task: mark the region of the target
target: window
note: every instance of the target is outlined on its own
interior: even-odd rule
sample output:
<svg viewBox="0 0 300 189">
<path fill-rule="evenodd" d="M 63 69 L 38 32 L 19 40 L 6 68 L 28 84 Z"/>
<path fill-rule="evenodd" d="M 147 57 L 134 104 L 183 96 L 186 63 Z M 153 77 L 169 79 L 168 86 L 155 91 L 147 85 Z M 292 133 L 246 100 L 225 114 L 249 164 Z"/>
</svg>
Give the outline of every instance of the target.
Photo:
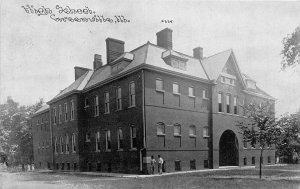
<svg viewBox="0 0 300 189">
<path fill-rule="evenodd" d="M 226 74 L 226 76 L 222 76 L 221 77 L 221 83 L 222 83 L 234 86 L 235 85 L 235 81 L 236 77 L 232 75 Z M 222 74 L 224 75 L 226 73 Z"/>
<path fill-rule="evenodd" d="M 247 148 L 247 141 L 245 140 L 243 140 L 243 147 L 246 148 Z"/>
<path fill-rule="evenodd" d="M 190 160 L 190 168 L 191 170 L 195 170 L 196 168 L 196 160 L 194 159 L 195 160 Z"/>
<path fill-rule="evenodd" d="M 61 163 L 61 170 L 64 170 L 64 163 Z"/>
<path fill-rule="evenodd" d="M 157 135 L 165 135 L 165 124 L 163 123 L 158 123 L 157 126 Z"/>
<path fill-rule="evenodd" d="M 181 171 L 181 161 L 179 160 L 175 160 L 175 171 Z"/>
<path fill-rule="evenodd" d="M 135 106 L 135 83 L 133 82 L 132 81 L 129 85 L 129 106 Z"/>
<path fill-rule="evenodd" d="M 181 134 L 181 125 L 179 124 L 174 124 L 174 135 L 176 136 L 180 136 Z"/>
<path fill-rule="evenodd" d="M 179 94 L 179 85 L 177 83 L 173 83 L 173 94 Z"/>
<path fill-rule="evenodd" d="M 56 123 L 56 108 L 53 108 L 53 121 L 55 125 Z"/>
<path fill-rule="evenodd" d="M 66 153 L 69 153 L 69 138 L 67 134 L 66 137 Z"/>
<path fill-rule="evenodd" d="M 208 168 L 209 167 L 209 163 L 208 160 L 204 160 L 204 168 Z"/>
<path fill-rule="evenodd" d="M 105 102 L 105 113 L 109 113 L 109 92 L 105 92 L 104 94 Z"/>
<path fill-rule="evenodd" d="M 132 126 L 130 127 L 131 141 L 131 147 L 132 149 L 136 149 L 137 148 L 137 144 L 136 131 L 136 127 Z"/>
<path fill-rule="evenodd" d="M 62 155 L 63 151 L 63 137 L 60 137 L 60 152 Z"/>
<path fill-rule="evenodd" d="M 75 133 L 73 133 L 72 138 L 72 151 L 73 153 L 76 152 L 76 138 L 74 137 L 76 137 Z"/>
<path fill-rule="evenodd" d="M 43 124 L 43 118 L 41 118 L 41 124 Z"/>
<path fill-rule="evenodd" d="M 243 164 L 246 165 L 247 165 L 247 158 L 245 157 L 243 157 Z"/>
<path fill-rule="evenodd" d="M 77 163 L 74 163 L 73 165 L 73 169 L 76 170 L 77 170 Z"/>
<path fill-rule="evenodd" d="M 89 99 L 87 98 L 85 98 L 85 107 L 89 107 L 90 103 L 89 105 Z"/>
<path fill-rule="evenodd" d="M 189 87 L 188 89 L 189 95 L 190 97 L 194 97 L 194 87 Z"/>
<path fill-rule="evenodd" d="M 122 96 L 121 92 L 122 94 L 121 87 L 118 87 L 116 90 L 116 102 L 117 108 L 115 109 L 120 110 L 122 109 Z"/>
<path fill-rule="evenodd" d="M 86 133 L 86 142 L 90 142 L 91 140 L 91 138 L 89 137 L 91 137 L 90 134 L 91 133 Z"/>
<path fill-rule="evenodd" d="M 65 103 L 64 106 L 65 117 L 65 121 L 69 120 L 68 119 L 68 114 L 67 103 Z"/>
<path fill-rule="evenodd" d="M 189 128 L 189 136 L 194 137 L 196 136 L 196 129 L 195 125 L 191 125 Z"/>
<path fill-rule="evenodd" d="M 119 128 L 117 133 L 118 141 L 118 150 L 122 150 L 123 148 L 123 133 L 121 128 Z"/>
<path fill-rule="evenodd" d="M 268 156 L 267 160 L 269 164 L 270 162 L 271 164 L 271 156 Z"/>
<path fill-rule="evenodd" d="M 256 141 L 254 140 L 252 140 L 251 143 L 251 148 L 255 148 Z"/>
<path fill-rule="evenodd" d="M 156 81 L 156 90 L 161 91 L 163 91 L 163 81 L 159 78 L 157 78 Z"/>
<path fill-rule="evenodd" d="M 71 100 L 71 109 L 70 120 L 74 120 L 74 102 L 75 101 Z"/>
<path fill-rule="evenodd" d="M 208 99 L 208 90 L 204 89 L 202 92 L 203 99 Z"/>
<path fill-rule="evenodd" d="M 94 116 L 98 116 L 99 114 L 99 103 L 98 96 L 94 96 Z"/>
<path fill-rule="evenodd" d="M 110 130 L 107 130 L 106 133 L 106 150 L 109 151 L 111 150 L 111 135 Z"/>
<path fill-rule="evenodd" d="M 218 112 L 222 112 L 223 111 L 222 108 L 222 94 L 220 93 L 218 93 Z"/>
<path fill-rule="evenodd" d="M 203 136 L 204 138 L 208 138 L 209 136 L 209 134 L 208 127 L 203 127 Z"/>
<path fill-rule="evenodd" d="M 67 170 L 70 170 L 70 163 L 67 163 Z"/>
<path fill-rule="evenodd" d="M 96 135 L 95 137 L 96 151 L 97 152 L 101 151 L 100 150 L 100 132 L 98 132 L 100 131 L 96 132 L 95 136 Z"/>
<path fill-rule="evenodd" d="M 234 114 L 238 114 L 237 103 L 237 97 L 235 97 L 233 98 L 234 110 Z"/>
<path fill-rule="evenodd" d="M 57 149 L 58 145 L 57 137 L 55 137 L 55 144 L 54 149 L 55 147 L 55 151 L 56 155 L 58 152 L 58 147 Z"/>
<path fill-rule="evenodd" d="M 226 95 L 226 112 L 229 113 L 230 113 L 230 95 Z"/>
<path fill-rule="evenodd" d="M 63 106 L 59 105 L 59 123 L 62 123 L 62 107 Z"/>
<path fill-rule="evenodd" d="M 252 165 L 255 165 L 255 157 L 252 157 L 251 162 Z"/>
</svg>

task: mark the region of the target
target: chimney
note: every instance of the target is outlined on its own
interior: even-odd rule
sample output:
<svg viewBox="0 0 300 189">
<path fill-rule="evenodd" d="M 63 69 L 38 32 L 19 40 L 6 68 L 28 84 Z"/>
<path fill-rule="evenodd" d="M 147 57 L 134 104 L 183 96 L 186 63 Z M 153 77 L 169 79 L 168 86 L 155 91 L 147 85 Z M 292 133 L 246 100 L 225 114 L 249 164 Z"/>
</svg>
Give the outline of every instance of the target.
<svg viewBox="0 0 300 189">
<path fill-rule="evenodd" d="M 165 48 L 169 50 L 172 50 L 172 30 L 168 28 L 166 28 L 156 33 L 157 37 L 157 45 L 161 47 Z"/>
<path fill-rule="evenodd" d="M 97 54 L 94 55 L 94 59 L 93 66 L 94 70 L 96 70 L 101 67 L 103 66 L 102 57 L 101 55 Z"/>
<path fill-rule="evenodd" d="M 76 66 L 75 68 L 74 66 L 75 74 L 75 80 L 76 80 L 86 73 L 88 71 L 90 71 L 90 69 Z"/>
<path fill-rule="evenodd" d="M 111 63 L 112 62 L 124 53 L 124 41 L 119 40 L 111 38 L 107 38 L 106 41 L 107 58 L 107 64 Z"/>
<path fill-rule="evenodd" d="M 203 48 L 201 47 L 197 47 L 193 49 L 193 57 L 200 60 L 203 59 Z"/>
</svg>

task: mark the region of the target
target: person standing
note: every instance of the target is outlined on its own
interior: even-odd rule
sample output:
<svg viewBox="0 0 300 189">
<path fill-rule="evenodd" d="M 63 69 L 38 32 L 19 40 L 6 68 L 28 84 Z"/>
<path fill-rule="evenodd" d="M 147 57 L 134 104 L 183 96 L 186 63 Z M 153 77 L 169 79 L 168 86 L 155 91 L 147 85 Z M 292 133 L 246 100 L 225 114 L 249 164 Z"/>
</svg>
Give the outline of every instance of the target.
<svg viewBox="0 0 300 189">
<path fill-rule="evenodd" d="M 156 161 L 154 158 L 153 154 L 151 157 L 150 168 L 150 174 L 154 174 L 154 172 Z"/>
<path fill-rule="evenodd" d="M 163 159 L 159 154 L 158 156 L 158 166 L 159 174 L 162 174 L 162 168 L 164 160 Z"/>
</svg>

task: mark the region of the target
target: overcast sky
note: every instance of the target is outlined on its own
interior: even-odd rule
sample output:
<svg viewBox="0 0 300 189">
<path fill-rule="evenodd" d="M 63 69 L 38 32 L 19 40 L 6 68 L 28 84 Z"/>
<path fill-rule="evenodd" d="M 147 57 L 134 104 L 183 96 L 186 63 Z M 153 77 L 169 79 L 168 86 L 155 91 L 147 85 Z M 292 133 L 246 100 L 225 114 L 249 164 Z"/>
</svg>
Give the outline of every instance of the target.
<svg viewBox="0 0 300 189">
<path fill-rule="evenodd" d="M 286 71 L 280 71 L 282 39 L 300 25 L 300 2 L 201 2 L 188 0 L 182 1 L 112 1 L 70 1 L 66 0 L 60 1 L 41 1 L 8 0 L 1 2 L 1 26 L 0 103 L 4 103 L 8 95 L 21 104 L 28 105 L 37 102 L 40 97 L 49 102 L 59 91 L 70 85 L 74 80 L 74 66 L 79 66 L 92 68 L 94 53 L 101 54 L 106 64 L 105 47 L 105 38 L 110 37 L 125 41 L 125 51 L 129 51 L 149 41 L 156 44 L 156 32 L 169 26 L 173 31 L 173 49 L 191 55 L 194 47 L 200 46 L 204 48 L 204 57 L 232 48 L 242 71 L 255 79 L 261 88 L 277 99 L 276 111 L 278 115 L 287 112 L 293 112 L 300 107 L 300 66 Z M 26 14 L 25 10 L 20 6 L 33 5 L 36 9 L 42 6 L 50 8 L 57 17 L 62 17 L 55 8 L 57 4 L 64 8 L 68 5 L 72 8 L 88 8 L 105 17 L 112 17 L 116 15 L 121 15 L 130 20 L 130 23 L 122 24 L 98 23 L 61 23 L 53 21 L 49 15 L 39 16 L 32 14 Z M 172 19 L 172 23 L 162 23 L 161 19 Z"/>
</svg>

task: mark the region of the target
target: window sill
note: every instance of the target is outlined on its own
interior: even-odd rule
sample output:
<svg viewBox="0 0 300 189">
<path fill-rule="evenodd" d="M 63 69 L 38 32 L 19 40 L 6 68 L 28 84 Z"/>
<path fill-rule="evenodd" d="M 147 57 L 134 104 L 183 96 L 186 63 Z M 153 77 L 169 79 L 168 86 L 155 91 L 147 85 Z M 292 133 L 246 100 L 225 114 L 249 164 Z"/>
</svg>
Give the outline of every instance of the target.
<svg viewBox="0 0 300 189">
<path fill-rule="evenodd" d="M 119 109 L 115 110 L 115 112 L 123 111 L 121 110 L 123 109 Z"/>
<path fill-rule="evenodd" d="M 91 140 L 87 140 L 84 142 L 91 142 Z"/>
<path fill-rule="evenodd" d="M 109 112 L 105 112 L 104 115 L 109 114 L 111 113 Z"/>
<path fill-rule="evenodd" d="M 181 93 L 173 93 L 173 95 L 181 96 Z"/>
<path fill-rule="evenodd" d="M 196 135 L 189 135 L 190 138 L 196 138 L 198 136 Z"/>
<path fill-rule="evenodd" d="M 157 134 L 157 136 L 166 136 L 166 134 L 160 133 L 161 134 Z"/>
<path fill-rule="evenodd" d="M 119 149 L 116 151 L 121 152 L 123 151 L 123 149 Z"/>
<path fill-rule="evenodd" d="M 179 134 L 174 134 L 174 137 L 181 137 L 183 135 Z"/>
<path fill-rule="evenodd" d="M 132 148 L 128 151 L 137 151 L 137 148 Z"/>
<path fill-rule="evenodd" d="M 87 105 L 84 107 L 85 109 L 90 107 L 91 106 Z"/>
<path fill-rule="evenodd" d="M 128 107 L 128 109 L 131 108 L 137 107 L 134 105 L 132 105 Z"/>
<path fill-rule="evenodd" d="M 94 115 L 94 117 L 98 117 L 100 115 L 98 114 L 96 115 Z"/>
<path fill-rule="evenodd" d="M 112 152 L 110 151 L 112 150 L 109 149 L 105 150 L 105 152 Z"/>
<path fill-rule="evenodd" d="M 157 89 L 156 88 L 156 92 L 166 93 L 165 92 L 165 90 Z"/>
<path fill-rule="evenodd" d="M 203 100 L 209 100 L 209 98 L 203 97 Z"/>
<path fill-rule="evenodd" d="M 207 139 L 211 137 L 209 136 L 203 136 L 203 138 Z"/>
<path fill-rule="evenodd" d="M 188 95 L 189 98 L 196 98 L 196 96 L 192 95 L 194 96 Z"/>
<path fill-rule="evenodd" d="M 94 151 L 98 153 L 101 151 L 99 150 Z"/>
</svg>

